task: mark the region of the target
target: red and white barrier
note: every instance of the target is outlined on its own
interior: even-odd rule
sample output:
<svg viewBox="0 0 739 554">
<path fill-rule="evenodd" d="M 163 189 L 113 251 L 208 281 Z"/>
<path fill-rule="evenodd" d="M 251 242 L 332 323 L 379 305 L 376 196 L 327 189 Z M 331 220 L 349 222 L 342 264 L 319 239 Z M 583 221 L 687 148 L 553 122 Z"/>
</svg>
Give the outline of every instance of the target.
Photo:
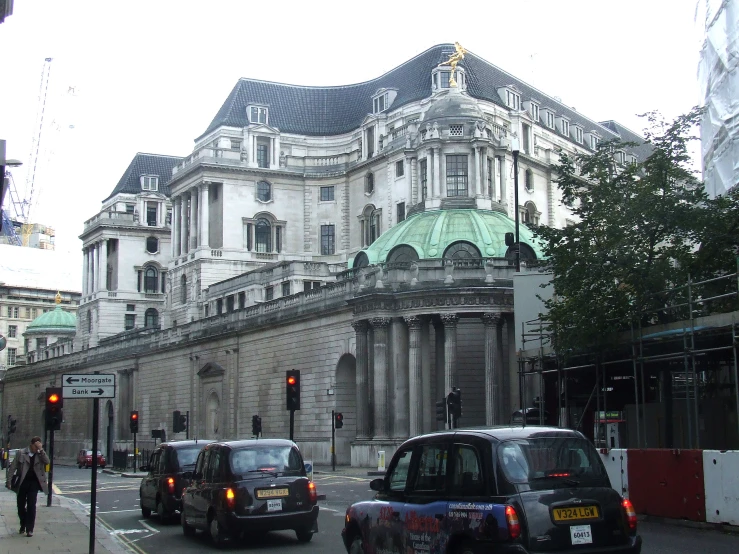
<svg viewBox="0 0 739 554">
<path fill-rule="evenodd" d="M 610 450 L 604 449 L 600 449 L 600 455 L 608 474 L 612 487 L 624 497 L 628 497 L 628 475 L 627 470 L 628 450 L 624 449 L 614 449 Z"/>
<path fill-rule="evenodd" d="M 703 451 L 703 461 L 706 503 L 706 521 L 716 523 L 725 523 L 739 526 L 739 451 Z"/>
</svg>

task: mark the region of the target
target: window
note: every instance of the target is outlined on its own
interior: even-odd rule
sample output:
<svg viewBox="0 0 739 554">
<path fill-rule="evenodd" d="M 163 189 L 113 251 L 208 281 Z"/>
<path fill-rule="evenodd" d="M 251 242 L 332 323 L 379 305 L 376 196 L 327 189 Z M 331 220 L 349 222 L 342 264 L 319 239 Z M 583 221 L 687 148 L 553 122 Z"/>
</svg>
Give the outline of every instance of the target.
<svg viewBox="0 0 739 554">
<path fill-rule="evenodd" d="M 367 157 L 370 158 L 374 155 L 374 127 L 369 127 L 366 132 L 367 153 Z"/>
<path fill-rule="evenodd" d="M 621 164 L 625 163 L 624 162 L 624 152 L 620 151 L 616 151 L 614 156 L 615 158 L 616 163 Z"/>
<path fill-rule="evenodd" d="M 463 135 L 463 125 L 459 124 L 451 124 L 449 127 L 449 136 L 452 137 L 462 137 Z"/>
<path fill-rule="evenodd" d="M 182 304 L 183 304 L 187 303 L 188 297 L 187 288 L 188 290 L 187 283 L 187 279 L 185 275 L 184 274 L 181 278 L 181 283 L 180 300 Z"/>
<path fill-rule="evenodd" d="M 521 100 L 520 95 L 510 90 L 506 90 L 506 105 L 510 108 L 517 111 L 520 110 Z"/>
<path fill-rule="evenodd" d="M 493 186 L 494 170 L 494 166 L 493 159 L 487 156 L 486 163 L 486 175 L 488 195 L 493 199 L 494 193 Z"/>
<path fill-rule="evenodd" d="M 331 255 L 335 254 L 335 225 L 321 225 L 321 255 Z"/>
<path fill-rule="evenodd" d="M 36 341 L 36 349 L 39 350 L 46 347 L 48 343 L 48 342 L 47 338 L 37 338 Z"/>
<path fill-rule="evenodd" d="M 142 175 L 141 178 L 141 186 L 142 190 L 149 191 L 158 191 L 158 176 L 150 176 Z"/>
<path fill-rule="evenodd" d="M 450 84 L 449 83 L 451 76 L 451 72 L 449 71 L 442 71 L 438 73 L 439 77 L 439 88 L 446 89 L 446 88 L 450 88 Z"/>
<path fill-rule="evenodd" d="M 546 110 L 546 126 L 553 129 L 555 126 L 555 117 L 553 112 L 552 111 Z"/>
<path fill-rule="evenodd" d="M 265 301 L 269 301 L 273 300 L 274 296 L 274 290 L 273 286 L 267 286 L 265 289 Z"/>
<path fill-rule="evenodd" d="M 148 226 L 157 226 L 157 221 L 158 203 L 151 202 L 147 202 L 146 209 L 146 221 Z"/>
<path fill-rule="evenodd" d="M 125 314 L 124 326 L 125 330 L 131 330 L 135 328 L 135 314 Z"/>
<path fill-rule="evenodd" d="M 125 207 L 125 212 L 128 214 L 133 214 L 135 211 L 135 205 L 133 204 L 126 204 Z"/>
<path fill-rule="evenodd" d="M 8 337 L 11 338 L 16 338 L 17 336 L 17 326 L 15 325 L 9 325 L 8 328 Z"/>
<path fill-rule="evenodd" d="M 527 124 L 522 124 L 522 139 L 523 151 L 527 154 L 531 154 L 531 127 Z"/>
<path fill-rule="evenodd" d="M 528 168 L 525 172 L 525 187 L 527 191 L 532 192 L 533 192 L 534 188 L 533 172 L 529 169 Z"/>
<path fill-rule="evenodd" d="M 159 291 L 163 294 L 166 293 L 166 278 L 167 272 L 162 270 L 161 275 L 161 291 Z"/>
<path fill-rule="evenodd" d="M 241 148 L 241 144 L 242 144 L 241 140 L 230 139 L 231 149 L 234 150 L 240 150 Z"/>
<path fill-rule="evenodd" d="M 371 172 L 366 175 L 365 182 L 365 193 L 370 194 L 374 193 L 374 187 L 375 185 L 374 180 L 374 176 Z"/>
<path fill-rule="evenodd" d="M 148 308 L 145 313 L 145 328 L 154 328 L 158 327 L 159 323 L 158 316 L 158 311 L 153 308 Z"/>
<path fill-rule="evenodd" d="M 267 124 L 267 118 L 268 112 L 267 108 L 263 107 L 256 107 L 252 106 L 250 110 L 250 123 L 256 123 Z"/>
<path fill-rule="evenodd" d="M 321 186 L 320 189 L 320 201 L 334 201 L 334 186 Z"/>
<path fill-rule="evenodd" d="M 468 178 L 467 155 L 446 155 L 446 170 L 447 192 L 447 197 L 467 196 L 467 182 Z"/>
<path fill-rule="evenodd" d="M 388 106 L 387 102 L 388 98 L 387 92 L 373 99 L 373 113 L 379 113 L 385 110 Z"/>
<path fill-rule="evenodd" d="M 406 490 L 413 449 L 409 449 L 400 453 L 396 459 L 396 463 L 390 472 L 388 480 L 389 490 L 398 492 Z"/>
<path fill-rule="evenodd" d="M 256 251 L 262 253 L 272 252 L 271 233 L 271 227 L 270 223 L 267 219 L 261 218 L 257 220 L 255 227 L 255 243 Z"/>
<path fill-rule="evenodd" d="M 269 168 L 270 162 L 270 157 L 269 152 L 270 148 L 269 139 L 267 138 L 257 137 L 257 151 L 256 155 L 258 167 L 263 168 Z"/>
<path fill-rule="evenodd" d="M 26 307 L 25 310 L 25 318 L 27 319 L 31 319 L 31 309 L 28 307 Z"/>
<path fill-rule="evenodd" d="M 416 251 L 413 247 L 406 245 L 399 245 L 391 250 L 387 257 L 387 263 L 410 263 L 418 260 L 418 255 Z"/>
<path fill-rule="evenodd" d="M 404 221 L 405 217 L 405 202 L 401 202 L 397 204 L 397 223 Z"/>
<path fill-rule="evenodd" d="M 583 131 L 581 127 L 575 126 L 575 136 L 576 142 L 580 143 L 581 145 L 583 142 Z"/>
<path fill-rule="evenodd" d="M 421 190 L 421 200 L 424 201 L 427 196 L 427 185 L 428 179 L 427 164 L 427 160 L 424 159 L 420 161 L 419 167 Z"/>
<path fill-rule="evenodd" d="M 480 490 L 484 490 L 482 466 L 479 454 L 471 445 L 455 445 L 454 466 L 451 488 L 452 487 L 451 495 L 460 496 L 474 496 L 478 495 Z"/>
<path fill-rule="evenodd" d="M 156 269 L 152 266 L 148 266 L 144 272 L 144 293 L 158 293 L 158 273 Z"/>
<path fill-rule="evenodd" d="M 598 146 L 598 138 L 594 135 L 590 135 L 590 148 L 594 150 L 596 150 Z"/>
<path fill-rule="evenodd" d="M 7 351 L 7 364 L 10 368 L 10 366 L 15 366 L 17 362 L 17 349 L 15 348 L 8 348 Z"/>
<path fill-rule="evenodd" d="M 538 122 L 539 120 L 539 107 L 536 103 L 532 102 L 530 104 L 530 114 L 534 122 Z"/>
<path fill-rule="evenodd" d="M 232 312 L 234 311 L 235 303 L 235 299 L 234 295 L 229 295 L 226 299 L 226 311 L 228 312 Z"/>
<path fill-rule="evenodd" d="M 272 199 L 271 190 L 271 184 L 265 181 L 260 181 L 257 185 L 257 197 L 260 201 L 264 202 L 268 202 Z"/>
<path fill-rule="evenodd" d="M 438 493 L 444 491 L 446 482 L 447 462 L 447 450 L 445 446 L 441 444 L 429 444 L 422 447 L 414 484 L 412 488 L 416 492 Z"/>
<path fill-rule="evenodd" d="M 395 174 L 396 178 L 403 177 L 404 175 L 404 160 L 400 160 L 395 163 Z"/>
<path fill-rule="evenodd" d="M 290 289 L 290 283 L 291 282 L 287 281 L 282 283 L 281 288 L 281 296 L 288 296 L 291 294 Z"/>
<path fill-rule="evenodd" d="M 372 244 L 380 234 L 380 222 L 382 211 L 377 209 L 372 205 L 368 205 L 364 209 L 359 219 L 361 228 L 360 230 L 363 246 L 368 246 Z"/>
<path fill-rule="evenodd" d="M 307 280 L 303 282 L 304 286 L 304 292 L 311 291 L 309 290 L 315 289 L 319 289 L 321 285 L 321 281 L 311 281 Z"/>
<path fill-rule="evenodd" d="M 452 243 L 445 251 L 443 255 L 443 259 L 451 259 L 462 260 L 479 259 L 482 257 L 479 250 L 473 244 L 459 240 L 458 242 Z"/>
<path fill-rule="evenodd" d="M 148 237 L 146 240 L 146 251 L 153 254 L 158 252 L 159 246 L 159 242 L 157 238 L 155 237 Z"/>
<path fill-rule="evenodd" d="M 569 121 L 562 119 L 561 122 L 561 131 L 563 135 L 568 136 L 570 135 L 570 131 L 569 127 L 570 127 Z"/>
<path fill-rule="evenodd" d="M 216 300 L 216 315 L 221 315 L 223 312 L 223 300 L 224 299 L 220 298 Z"/>
<path fill-rule="evenodd" d="M 246 293 L 244 292 L 239 292 L 238 297 L 238 305 L 239 309 L 243 309 L 245 308 L 246 298 Z"/>
</svg>

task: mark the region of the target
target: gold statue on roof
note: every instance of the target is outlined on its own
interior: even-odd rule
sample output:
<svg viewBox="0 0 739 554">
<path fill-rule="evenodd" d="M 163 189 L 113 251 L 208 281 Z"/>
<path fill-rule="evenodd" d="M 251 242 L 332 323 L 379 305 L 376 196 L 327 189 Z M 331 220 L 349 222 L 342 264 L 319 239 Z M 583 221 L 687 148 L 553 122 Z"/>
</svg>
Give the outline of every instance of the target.
<svg viewBox="0 0 739 554">
<path fill-rule="evenodd" d="M 62 303 L 62 297 L 59 291 L 57 291 L 57 293 L 55 296 L 55 303 L 58 305 Z"/>
<path fill-rule="evenodd" d="M 468 52 L 463 48 L 459 42 L 455 42 L 455 48 L 456 52 L 450 55 L 448 60 L 438 65 L 440 66 L 451 65 L 451 70 L 449 82 L 449 87 L 457 87 L 457 83 L 454 77 L 456 70 L 457 64 L 464 59 L 464 54 Z"/>
</svg>

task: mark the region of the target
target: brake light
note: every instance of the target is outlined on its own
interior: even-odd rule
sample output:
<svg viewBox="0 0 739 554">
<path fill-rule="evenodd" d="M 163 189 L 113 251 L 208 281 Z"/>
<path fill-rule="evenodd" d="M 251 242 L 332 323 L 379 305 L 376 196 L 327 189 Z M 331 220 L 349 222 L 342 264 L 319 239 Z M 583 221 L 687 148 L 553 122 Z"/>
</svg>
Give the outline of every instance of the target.
<svg viewBox="0 0 739 554">
<path fill-rule="evenodd" d="M 175 482 L 174 478 L 171 477 L 167 479 L 167 481 L 168 489 L 170 494 L 174 494 L 175 490 Z"/>
<path fill-rule="evenodd" d="M 226 503 L 229 509 L 233 509 L 235 505 L 235 495 L 234 490 L 230 488 L 226 490 Z"/>
<path fill-rule="evenodd" d="M 506 506 L 505 511 L 506 520 L 509 534 L 510 538 L 513 540 L 517 539 L 521 534 L 521 528 L 518 516 L 515 509 L 511 506 Z"/>
<path fill-rule="evenodd" d="M 637 528 L 637 516 L 633 505 L 629 499 L 624 498 L 621 503 L 624 514 L 629 530 L 633 533 L 635 533 Z"/>
<path fill-rule="evenodd" d="M 562 472 L 558 473 L 552 473 L 548 474 L 549 477 L 560 478 L 566 478 L 571 476 L 572 475 L 568 472 Z"/>
<path fill-rule="evenodd" d="M 309 481 L 308 486 L 308 492 L 309 500 L 312 504 L 317 502 L 317 492 L 315 483 Z"/>
</svg>

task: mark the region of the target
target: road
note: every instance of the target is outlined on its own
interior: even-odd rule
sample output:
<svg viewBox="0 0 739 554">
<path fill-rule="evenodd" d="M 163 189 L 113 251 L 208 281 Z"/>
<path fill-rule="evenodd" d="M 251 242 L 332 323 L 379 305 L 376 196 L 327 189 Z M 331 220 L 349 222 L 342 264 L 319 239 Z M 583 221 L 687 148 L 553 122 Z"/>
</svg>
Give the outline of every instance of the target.
<svg viewBox="0 0 739 554">
<path fill-rule="evenodd" d="M 98 472 L 97 514 L 101 522 L 114 534 L 118 535 L 140 553 L 176 552 L 180 554 L 197 553 L 214 548 L 208 537 L 200 532 L 194 539 L 185 538 L 178 523 L 161 524 L 156 517 L 144 519 L 141 514 L 138 495 L 139 480 Z M 369 498 L 374 494 L 369 488 L 369 479 L 338 474 L 315 474 L 315 480 L 319 494 L 326 494 L 326 500 L 320 500 L 319 531 L 310 543 L 300 544 L 292 532 L 275 532 L 256 542 L 243 541 L 231 547 L 230 551 L 247 551 L 251 553 L 271 553 L 287 551 L 341 554 L 345 551 L 340 536 L 346 507 L 353 501 Z M 710 530 L 700 530 L 654 522 L 639 522 L 639 531 L 644 540 L 643 554 L 674 554 L 700 552 L 715 554 L 734 554 L 739 551 L 739 535 L 729 535 Z M 55 467 L 54 482 L 64 496 L 75 499 L 90 508 L 91 471 L 68 467 Z"/>
</svg>

